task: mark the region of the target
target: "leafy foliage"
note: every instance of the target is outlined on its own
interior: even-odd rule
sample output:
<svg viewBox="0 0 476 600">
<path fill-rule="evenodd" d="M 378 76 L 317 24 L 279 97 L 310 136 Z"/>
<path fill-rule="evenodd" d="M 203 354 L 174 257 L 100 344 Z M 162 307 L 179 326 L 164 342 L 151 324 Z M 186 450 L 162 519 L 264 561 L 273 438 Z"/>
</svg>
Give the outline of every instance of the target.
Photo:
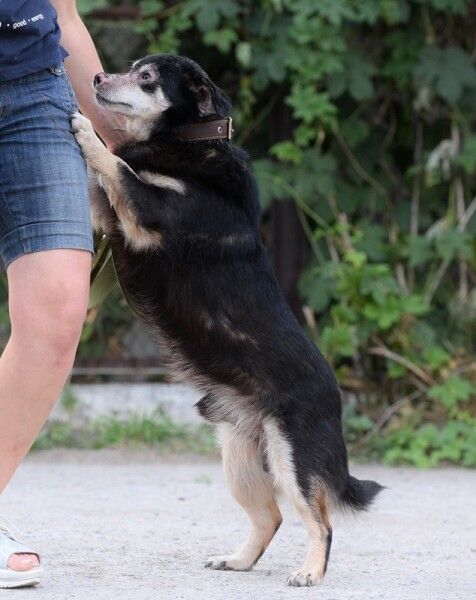
<svg viewBox="0 0 476 600">
<path fill-rule="evenodd" d="M 114 416 L 105 416 L 83 424 L 81 428 L 74 428 L 67 422 L 51 420 L 45 425 L 34 445 L 35 451 L 60 447 L 87 449 L 101 449 L 111 447 L 124 447 L 139 448 L 145 446 L 150 446 L 164 453 L 193 452 L 207 454 L 215 454 L 216 448 L 212 432 L 207 425 L 192 426 L 175 423 L 164 410 L 158 410 L 150 415 L 133 414 L 121 419 Z"/>
<path fill-rule="evenodd" d="M 230 0 L 166 2 L 150 0 L 139 2 L 142 17 L 133 26 L 143 35 L 144 51 L 178 51 L 196 58 L 233 97 L 239 142 L 246 146 L 255 160 L 263 207 L 286 198 L 294 199 L 309 239 L 310 258 L 299 288 L 307 309 L 309 331 L 336 368 L 343 386 L 356 398 L 346 409 L 348 438 L 356 443 L 365 438 L 368 448 L 390 462 L 403 461 L 424 466 L 449 461 L 476 464 L 470 444 L 476 423 L 474 349 L 476 328 L 475 247 L 476 136 L 472 133 L 476 102 L 476 73 L 471 17 L 476 9 L 475 3 L 464 0 L 320 0 L 261 0 L 257 2 Z M 271 113 L 290 107 L 294 123 L 288 139 L 265 144 L 269 131 L 267 117 Z"/>
<path fill-rule="evenodd" d="M 468 0 L 267 0 L 184 0 L 180 1 L 138 0 L 138 19 L 120 22 L 95 18 L 94 9 L 124 5 L 120 0 L 80 0 L 79 5 L 107 61 L 114 61 L 107 48 L 117 39 L 137 38 L 127 61 L 145 52 L 180 52 L 197 59 L 233 98 L 238 142 L 251 152 L 260 186 L 263 208 L 288 197 L 294 200 L 309 240 L 310 257 L 300 285 L 310 333 L 337 369 L 340 381 L 353 398 L 348 425 L 348 438 L 391 462 L 401 461 L 424 466 L 447 460 L 475 466 L 474 433 L 476 422 L 474 348 L 476 328 L 475 254 L 476 208 L 476 136 L 474 132 L 476 92 L 473 27 L 476 3 Z M 288 109 L 294 122 L 287 139 L 271 140 L 269 115 L 284 116 Z M 87 344 L 98 342 L 98 331 L 91 324 Z M 122 323 L 119 313 L 111 322 Z"/>
</svg>

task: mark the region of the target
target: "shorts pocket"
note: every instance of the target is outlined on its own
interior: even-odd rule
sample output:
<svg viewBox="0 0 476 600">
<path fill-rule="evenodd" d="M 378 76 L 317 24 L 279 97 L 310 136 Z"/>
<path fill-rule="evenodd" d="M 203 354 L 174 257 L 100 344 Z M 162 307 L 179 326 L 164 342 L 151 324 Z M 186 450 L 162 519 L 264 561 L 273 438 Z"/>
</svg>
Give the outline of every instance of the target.
<svg viewBox="0 0 476 600">
<path fill-rule="evenodd" d="M 69 115 L 77 110 L 77 105 L 75 95 L 66 73 L 64 65 L 48 68 L 49 76 L 39 90 L 43 100 L 43 109 L 47 112 L 48 116 L 57 118 L 62 115 L 58 114 L 62 112 L 69 118 Z"/>
</svg>

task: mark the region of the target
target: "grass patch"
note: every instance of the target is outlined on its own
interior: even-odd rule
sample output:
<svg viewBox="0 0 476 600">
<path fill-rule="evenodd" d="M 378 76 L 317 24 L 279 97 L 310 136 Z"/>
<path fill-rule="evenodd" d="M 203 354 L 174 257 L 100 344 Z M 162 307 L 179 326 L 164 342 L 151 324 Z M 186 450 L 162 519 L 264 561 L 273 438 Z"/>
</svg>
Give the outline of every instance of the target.
<svg viewBox="0 0 476 600">
<path fill-rule="evenodd" d="M 146 446 L 155 448 L 163 452 L 193 452 L 203 454 L 212 454 L 216 452 L 216 446 L 213 433 L 210 427 L 206 425 L 186 425 L 175 423 L 163 410 L 157 410 L 151 416 L 131 415 L 127 420 L 111 416 L 99 418 L 84 425 L 80 428 L 75 428 L 68 423 L 53 421 L 47 423 L 33 446 L 34 449 L 50 449 L 58 447 L 84 449 L 99 449 L 115 447 L 127 447 L 138 448 Z"/>
<path fill-rule="evenodd" d="M 468 467 L 476 467 L 476 430 L 468 423 L 451 420 L 439 426 L 431 424 L 381 429 L 376 428 L 374 420 L 365 415 L 359 414 L 353 406 L 346 406 L 343 415 L 344 434 L 351 459 L 357 462 L 377 461 L 387 464 L 405 464 L 425 468 L 436 466 L 440 464 L 458 464 Z M 77 427 L 68 422 L 52 421 L 47 423 L 34 445 L 34 449 L 70 448 L 83 449 L 125 448 L 138 449 L 147 447 L 156 449 L 159 453 L 192 453 L 206 455 L 218 455 L 213 429 L 206 424 L 188 425 L 176 423 L 164 410 L 158 410 L 147 416 L 135 414 L 126 419 L 113 416 L 103 417 Z"/>
</svg>

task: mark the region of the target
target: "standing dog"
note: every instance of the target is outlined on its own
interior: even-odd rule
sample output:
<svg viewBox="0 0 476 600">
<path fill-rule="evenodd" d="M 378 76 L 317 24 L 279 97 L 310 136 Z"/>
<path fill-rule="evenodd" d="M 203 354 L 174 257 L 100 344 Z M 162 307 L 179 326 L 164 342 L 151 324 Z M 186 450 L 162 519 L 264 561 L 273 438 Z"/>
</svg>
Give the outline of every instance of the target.
<svg viewBox="0 0 476 600">
<path fill-rule="evenodd" d="M 95 134 L 88 119 L 74 114 L 71 125 L 89 165 L 98 176 L 101 187 L 93 186 L 91 200 L 93 224 L 110 238 L 121 285 L 132 306 L 168 345 L 172 370 L 178 378 L 197 386 L 205 395 L 197 404 L 199 413 L 220 428 L 224 468 L 230 491 L 247 512 L 253 528 L 247 540 L 231 555 L 210 558 L 205 566 L 215 569 L 250 570 L 262 555 L 282 522 L 277 496 L 284 493 L 299 513 L 309 533 L 309 546 L 304 565 L 288 577 L 289 586 L 311 586 L 322 579 L 326 570 L 332 538 L 330 511 L 335 504 L 357 510 L 366 509 L 381 488 L 376 482 L 355 480 L 349 473 L 341 426 L 341 394 L 333 372 L 314 344 L 305 336 L 279 290 L 258 233 L 259 211 L 257 188 L 245 152 L 229 143 L 229 101 L 197 64 L 185 57 L 158 55 L 138 60 L 127 74 L 98 74 L 93 82 L 98 104 L 127 117 L 133 141 L 118 148 L 117 156 L 108 151 Z"/>
</svg>

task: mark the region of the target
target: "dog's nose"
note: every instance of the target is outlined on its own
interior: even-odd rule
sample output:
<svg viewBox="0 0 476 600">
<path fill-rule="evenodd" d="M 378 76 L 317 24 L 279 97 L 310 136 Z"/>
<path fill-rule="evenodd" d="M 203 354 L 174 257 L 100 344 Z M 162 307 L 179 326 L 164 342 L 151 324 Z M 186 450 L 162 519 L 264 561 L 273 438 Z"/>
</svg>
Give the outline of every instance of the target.
<svg viewBox="0 0 476 600">
<path fill-rule="evenodd" d="M 102 72 L 95 75 L 93 82 L 95 86 L 96 86 L 102 83 L 106 80 L 108 76 L 106 73 Z"/>
</svg>

